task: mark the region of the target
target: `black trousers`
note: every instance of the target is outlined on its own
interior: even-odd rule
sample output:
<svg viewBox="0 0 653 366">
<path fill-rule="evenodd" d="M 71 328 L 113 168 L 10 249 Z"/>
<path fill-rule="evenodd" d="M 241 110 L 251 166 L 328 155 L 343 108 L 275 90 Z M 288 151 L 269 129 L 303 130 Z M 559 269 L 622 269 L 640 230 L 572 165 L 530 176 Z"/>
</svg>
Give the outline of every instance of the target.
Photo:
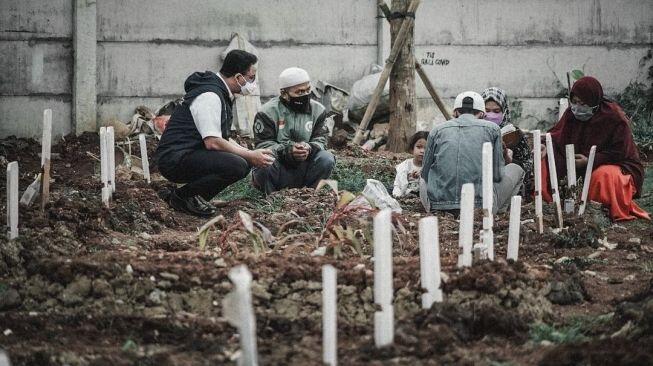
<svg viewBox="0 0 653 366">
<path fill-rule="evenodd" d="M 159 169 L 162 175 L 171 182 L 178 183 L 188 183 L 176 190 L 177 194 L 183 198 L 199 195 L 205 199 L 210 200 L 219 193 L 230 185 L 246 177 L 249 173 L 251 168 L 248 162 L 240 156 L 230 153 L 221 151 L 205 150 L 196 150 L 185 155 L 178 164 L 171 166 L 165 166 L 165 163 L 159 165 Z"/>
</svg>

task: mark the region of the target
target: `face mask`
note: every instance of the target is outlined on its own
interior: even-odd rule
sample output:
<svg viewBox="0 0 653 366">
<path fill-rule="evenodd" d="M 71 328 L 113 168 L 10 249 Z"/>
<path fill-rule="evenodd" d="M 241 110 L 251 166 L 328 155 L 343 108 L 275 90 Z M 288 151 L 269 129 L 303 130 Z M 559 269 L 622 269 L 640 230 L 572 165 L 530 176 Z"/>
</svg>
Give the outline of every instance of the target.
<svg viewBox="0 0 653 366">
<path fill-rule="evenodd" d="M 285 103 L 288 108 L 296 112 L 304 113 L 308 113 L 310 106 L 310 94 L 299 96 L 289 96 L 289 99 Z"/>
<path fill-rule="evenodd" d="M 503 119 L 503 113 L 487 112 L 486 112 L 485 116 L 485 120 L 490 121 L 498 125 L 502 123 Z"/>
<path fill-rule="evenodd" d="M 251 82 L 249 81 L 241 74 L 241 75 L 245 80 L 245 84 L 241 85 L 237 77 L 236 80 L 238 84 L 241 88 L 240 94 L 244 96 L 251 95 L 256 91 L 257 87 L 256 81 Z"/>
<path fill-rule="evenodd" d="M 571 106 L 571 110 L 577 120 L 582 121 L 586 121 L 590 119 L 593 115 L 594 113 L 594 108 L 592 107 L 572 103 Z"/>
</svg>

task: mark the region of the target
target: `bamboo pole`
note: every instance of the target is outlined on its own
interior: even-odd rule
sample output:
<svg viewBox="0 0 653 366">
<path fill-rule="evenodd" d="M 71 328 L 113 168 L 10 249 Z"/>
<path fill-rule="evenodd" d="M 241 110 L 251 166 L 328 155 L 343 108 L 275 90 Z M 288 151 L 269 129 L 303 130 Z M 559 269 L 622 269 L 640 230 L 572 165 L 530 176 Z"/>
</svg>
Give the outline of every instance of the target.
<svg viewBox="0 0 653 366">
<path fill-rule="evenodd" d="M 417 73 L 422 81 L 433 100 L 440 111 L 447 121 L 453 118 L 451 114 L 443 102 L 426 74 L 424 70 L 418 62 L 416 62 L 415 65 Z"/>
</svg>

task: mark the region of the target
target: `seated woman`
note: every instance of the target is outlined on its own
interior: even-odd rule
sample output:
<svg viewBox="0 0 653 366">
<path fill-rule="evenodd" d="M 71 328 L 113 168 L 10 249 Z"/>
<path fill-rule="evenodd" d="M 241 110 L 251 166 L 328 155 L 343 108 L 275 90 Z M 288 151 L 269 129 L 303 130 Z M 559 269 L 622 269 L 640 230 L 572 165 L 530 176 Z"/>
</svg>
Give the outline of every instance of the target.
<svg viewBox="0 0 653 366">
<path fill-rule="evenodd" d="M 533 182 L 531 178 L 533 167 L 533 156 L 525 134 L 520 129 L 516 128 L 517 133 L 519 137 L 514 146 L 504 146 L 504 159 L 507 164 L 512 162 L 520 166 L 524 171 L 524 188 L 527 198 L 530 194 L 533 190 Z M 481 94 L 485 102 L 485 120 L 496 123 L 502 130 L 512 127 L 509 106 L 506 94 L 502 89 L 495 87 L 491 87 L 484 90 Z"/>
<path fill-rule="evenodd" d="M 596 144 L 596 150 L 588 196 L 588 200 L 597 201 L 608 207 L 612 219 L 617 221 L 641 218 L 650 219 L 649 215 L 632 200 L 640 195 L 643 182 L 644 171 L 628 120 L 624 112 L 618 104 L 604 98 L 603 89 L 599 81 L 592 77 L 583 77 L 574 83 L 570 93 L 571 103 L 558 123 L 549 131 L 552 136 L 557 173 L 560 178 L 566 176 L 565 145 L 573 143 L 576 154 L 575 164 L 580 177 L 584 175 L 591 146 Z M 543 182 L 548 173 L 547 164 L 543 164 Z M 551 195 L 545 190 L 542 195 L 545 200 L 550 201 Z"/>
</svg>

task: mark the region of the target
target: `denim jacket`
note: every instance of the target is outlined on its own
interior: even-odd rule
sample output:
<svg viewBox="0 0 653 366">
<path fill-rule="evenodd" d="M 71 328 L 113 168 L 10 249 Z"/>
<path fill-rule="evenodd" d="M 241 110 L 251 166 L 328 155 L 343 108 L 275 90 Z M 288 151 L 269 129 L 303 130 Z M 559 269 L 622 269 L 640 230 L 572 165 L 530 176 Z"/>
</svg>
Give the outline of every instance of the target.
<svg viewBox="0 0 653 366">
<path fill-rule="evenodd" d="M 497 125 L 491 122 L 476 118 L 471 114 L 464 114 L 459 117 L 448 121 L 435 127 L 430 133 L 428 137 L 421 176 L 425 181 L 431 210 L 451 210 L 460 208 L 460 197 L 462 185 L 466 183 L 474 183 L 475 195 L 475 206 L 480 208 L 482 201 L 482 147 L 484 142 L 490 142 L 493 146 L 493 179 L 495 183 L 500 182 L 504 172 L 504 164 L 502 143 L 500 130 Z"/>
</svg>

